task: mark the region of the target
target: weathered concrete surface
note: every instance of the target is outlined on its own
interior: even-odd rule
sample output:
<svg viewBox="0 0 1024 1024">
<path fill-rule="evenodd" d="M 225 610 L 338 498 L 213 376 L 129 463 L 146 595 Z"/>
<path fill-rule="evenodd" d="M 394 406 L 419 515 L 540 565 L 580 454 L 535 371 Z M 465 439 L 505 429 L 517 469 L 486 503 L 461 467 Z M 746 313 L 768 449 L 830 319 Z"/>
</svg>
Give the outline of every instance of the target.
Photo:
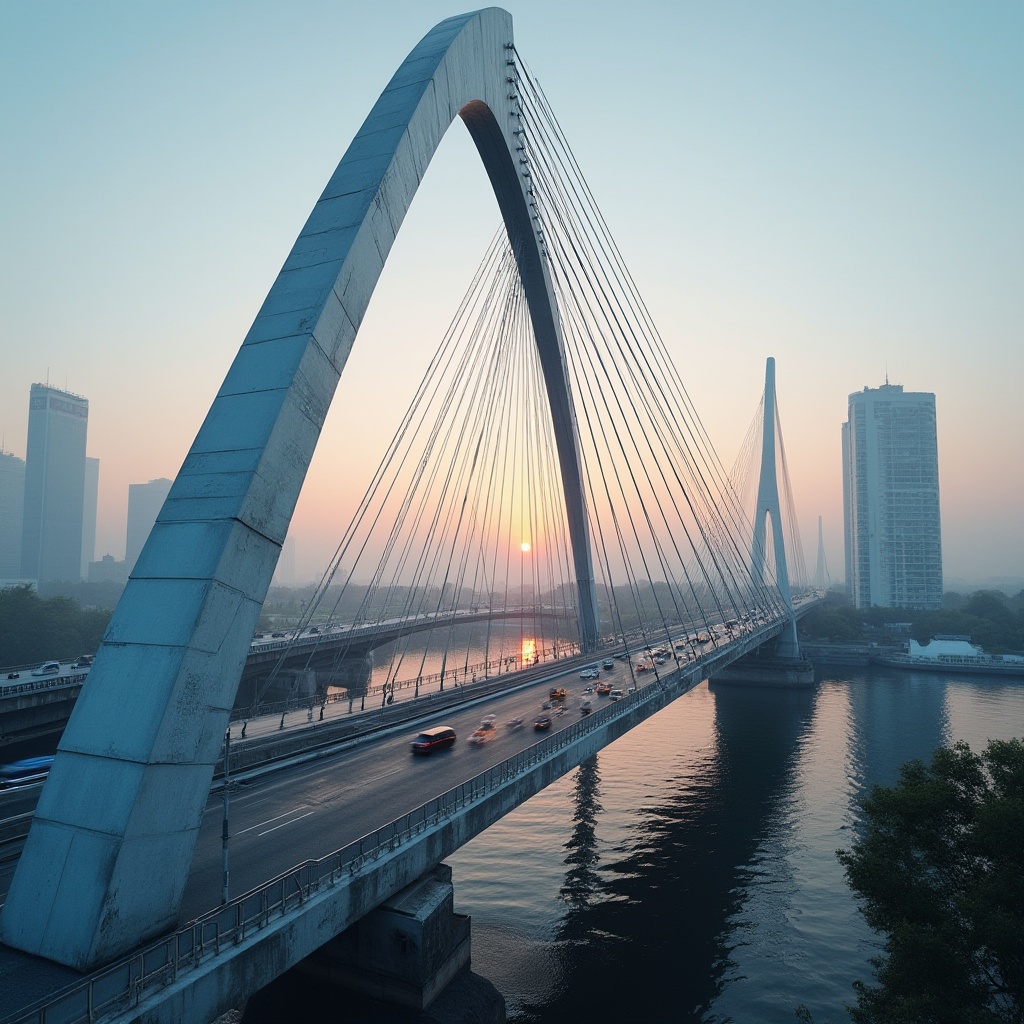
<svg viewBox="0 0 1024 1024">
<path fill-rule="evenodd" d="M 513 156 L 517 109 L 507 83 L 512 27 L 509 14 L 494 8 L 446 20 L 429 32 L 396 72 L 328 183 L 262 306 L 180 470 L 116 610 L 60 745 L 0 920 L 0 941 L 80 969 L 103 963 L 174 925 L 212 774 L 250 642 L 316 442 L 365 310 L 402 221 L 440 139 L 458 115 L 470 130 L 499 202 L 530 306 L 556 430 L 580 592 L 591 615 L 580 623 L 586 641 L 596 638 L 596 606 L 575 429 L 550 283 L 529 214 L 525 181 Z"/>
</svg>

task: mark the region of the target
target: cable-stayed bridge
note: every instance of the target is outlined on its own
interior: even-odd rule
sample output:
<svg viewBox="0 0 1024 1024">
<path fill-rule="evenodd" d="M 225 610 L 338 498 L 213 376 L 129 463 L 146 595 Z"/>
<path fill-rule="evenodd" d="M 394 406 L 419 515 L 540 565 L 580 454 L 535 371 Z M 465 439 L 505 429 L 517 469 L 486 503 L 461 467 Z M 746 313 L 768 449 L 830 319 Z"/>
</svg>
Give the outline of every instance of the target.
<svg viewBox="0 0 1024 1024">
<path fill-rule="evenodd" d="M 554 116 L 513 42 L 510 16 L 492 8 L 448 20 L 431 31 L 402 64 L 340 163 L 300 234 L 221 387 L 132 574 L 61 742 L 0 918 L 0 938 L 6 946 L 82 973 L 116 964 L 78 988 L 45 1019 L 209 1019 L 377 906 L 500 816 L 701 681 L 772 643 L 785 671 L 802 672 L 794 622 L 810 602 L 792 598 L 778 473 L 774 364 L 768 362 L 756 504 L 748 509 L 718 458 Z M 453 768 L 444 791 L 411 789 L 374 824 L 307 861 L 208 916 L 195 904 L 211 864 L 195 856 L 212 777 L 252 637 L 314 448 L 377 279 L 432 154 L 456 116 L 468 127 L 495 193 L 503 224 L 405 413 L 297 628 L 391 628 L 386 679 L 414 670 L 518 657 L 563 646 L 555 676 L 613 650 L 627 671 L 623 699 L 556 727 L 541 740 L 525 729 L 484 772 Z M 462 609 L 534 608 L 514 629 L 461 621 Z M 495 699 L 503 710 L 519 701 L 513 682 Z"/>
</svg>

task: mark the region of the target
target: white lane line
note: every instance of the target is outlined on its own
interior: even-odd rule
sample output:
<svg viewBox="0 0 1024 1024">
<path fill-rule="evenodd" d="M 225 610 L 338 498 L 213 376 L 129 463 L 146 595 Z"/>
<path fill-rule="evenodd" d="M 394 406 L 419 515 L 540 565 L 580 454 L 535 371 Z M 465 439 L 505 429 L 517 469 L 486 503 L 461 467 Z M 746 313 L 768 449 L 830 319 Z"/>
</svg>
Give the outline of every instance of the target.
<svg viewBox="0 0 1024 1024">
<path fill-rule="evenodd" d="M 234 835 L 240 835 L 244 833 L 264 826 L 270 823 L 297 813 L 300 808 L 295 808 L 284 813 L 271 818 L 267 819 L 247 828 L 235 832 Z"/>
<path fill-rule="evenodd" d="M 312 811 L 307 812 L 307 813 L 276 826 L 263 832 L 258 833 L 258 838 L 266 835 L 273 831 L 285 826 L 296 822 L 315 813 Z"/>
</svg>

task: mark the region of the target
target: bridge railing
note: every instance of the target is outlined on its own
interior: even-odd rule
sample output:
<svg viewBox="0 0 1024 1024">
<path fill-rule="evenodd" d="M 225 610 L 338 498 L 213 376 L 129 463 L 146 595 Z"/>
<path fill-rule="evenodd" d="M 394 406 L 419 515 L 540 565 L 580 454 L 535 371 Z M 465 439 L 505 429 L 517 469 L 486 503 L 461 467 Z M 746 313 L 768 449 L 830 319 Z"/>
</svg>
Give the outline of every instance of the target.
<svg viewBox="0 0 1024 1024">
<path fill-rule="evenodd" d="M 4 1024 L 88 1024 L 105 1013 L 127 1012 L 158 988 L 166 987 L 188 972 L 241 943 L 320 892 L 354 876 L 366 866 L 522 776 L 549 758 L 646 702 L 655 699 L 687 677 L 692 681 L 705 677 L 722 655 L 721 648 L 695 660 L 685 660 L 621 698 L 574 722 L 385 825 L 321 859 L 305 861 L 138 952 L 92 974 L 89 978 L 0 1022 Z M 739 646 L 746 648 L 778 632 L 777 625 L 769 624 L 749 632 Z"/>
<path fill-rule="evenodd" d="M 0 685 L 0 698 L 14 696 L 24 693 L 43 690 L 69 687 L 82 684 L 88 675 L 88 669 L 74 674 L 31 678 L 18 682 L 11 682 L 3 681 Z"/>
</svg>

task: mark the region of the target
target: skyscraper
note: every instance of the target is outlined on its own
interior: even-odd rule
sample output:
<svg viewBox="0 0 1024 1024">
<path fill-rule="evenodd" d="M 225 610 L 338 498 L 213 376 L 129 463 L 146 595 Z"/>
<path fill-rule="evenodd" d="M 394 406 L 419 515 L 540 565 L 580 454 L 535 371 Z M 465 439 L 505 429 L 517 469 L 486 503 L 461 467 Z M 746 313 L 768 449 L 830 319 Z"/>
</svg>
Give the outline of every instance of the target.
<svg viewBox="0 0 1024 1024">
<path fill-rule="evenodd" d="M 77 581 L 81 579 L 81 563 L 86 464 L 86 442 L 88 418 L 88 399 L 42 384 L 32 384 L 30 393 L 21 560 L 21 577 L 45 581 Z"/>
<path fill-rule="evenodd" d="M 942 598 L 942 571 L 935 394 L 904 392 L 902 385 L 887 384 L 875 389 L 866 388 L 849 396 L 848 419 L 842 429 L 844 522 L 847 592 L 858 609 L 872 606 L 923 609 L 939 608 Z"/>
<path fill-rule="evenodd" d="M 0 580 L 19 578 L 21 571 L 21 554 L 25 469 L 25 461 L 0 449 Z"/>
<path fill-rule="evenodd" d="M 172 485 L 172 480 L 159 478 L 144 484 L 129 484 L 125 561 L 125 569 L 128 574 L 132 571 Z"/>
</svg>

